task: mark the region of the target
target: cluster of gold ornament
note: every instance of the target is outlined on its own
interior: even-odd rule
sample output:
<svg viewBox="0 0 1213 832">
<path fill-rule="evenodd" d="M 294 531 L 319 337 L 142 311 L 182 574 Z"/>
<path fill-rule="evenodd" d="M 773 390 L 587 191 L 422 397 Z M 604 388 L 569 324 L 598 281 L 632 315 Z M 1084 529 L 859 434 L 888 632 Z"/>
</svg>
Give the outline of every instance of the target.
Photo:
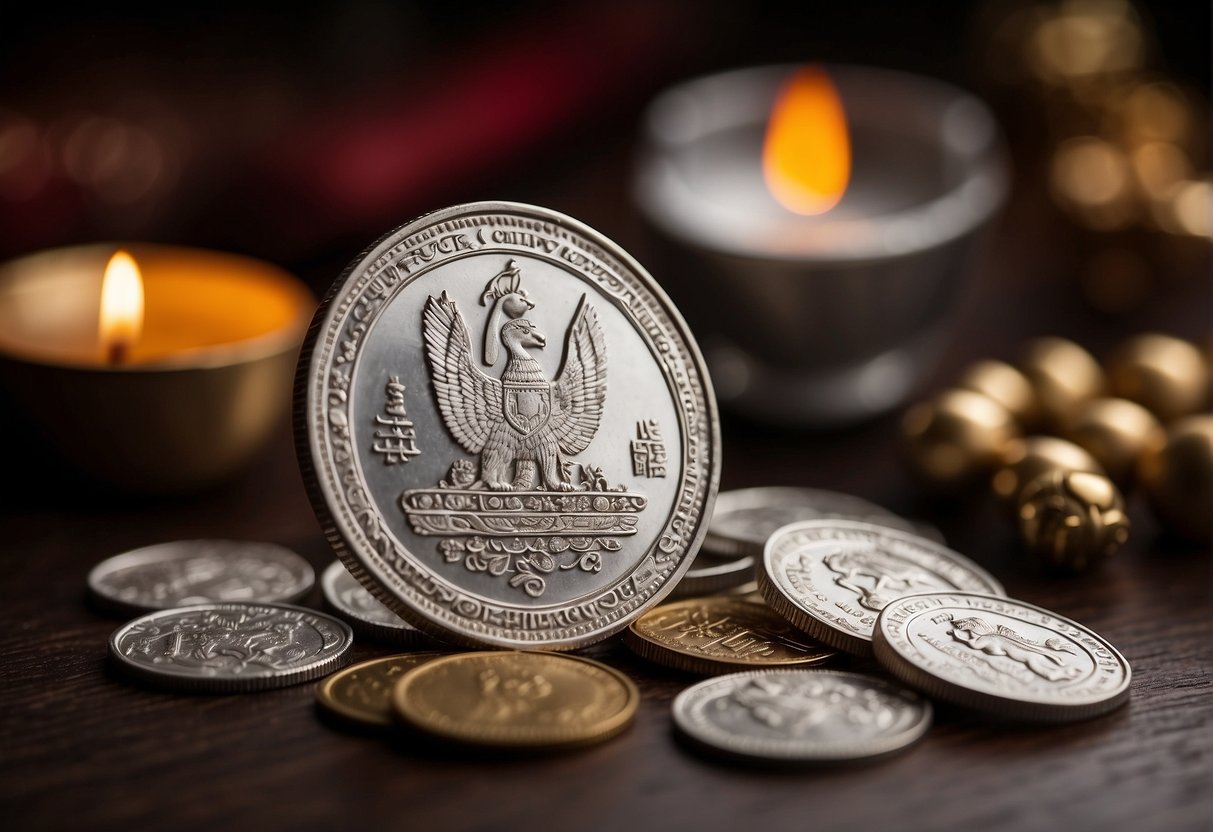
<svg viewBox="0 0 1213 832">
<path fill-rule="evenodd" d="M 1200 412 L 1208 406 L 1210 382 L 1207 358 L 1194 344 L 1171 336 L 1151 333 L 1131 338 L 1114 351 L 1103 368 L 1082 346 L 1063 338 L 1039 338 L 1028 343 L 1017 365 L 983 360 L 966 369 L 957 386 L 908 409 L 901 423 L 903 455 L 911 471 L 937 490 L 956 493 L 990 477 L 997 498 L 1016 511 L 1022 540 L 1028 548 L 1058 566 L 1078 570 L 1111 556 L 1128 537 L 1129 524 L 1121 491 L 1140 484 L 1163 525 L 1175 535 L 1208 543 L 1213 505 L 1213 415 Z"/>
</svg>

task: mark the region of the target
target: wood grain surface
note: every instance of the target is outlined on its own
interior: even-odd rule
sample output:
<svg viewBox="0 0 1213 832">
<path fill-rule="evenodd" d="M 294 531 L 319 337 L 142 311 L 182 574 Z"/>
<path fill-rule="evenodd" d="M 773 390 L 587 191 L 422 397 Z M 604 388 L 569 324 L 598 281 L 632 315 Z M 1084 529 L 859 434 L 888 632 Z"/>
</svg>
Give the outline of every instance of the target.
<svg viewBox="0 0 1213 832">
<path fill-rule="evenodd" d="M 169 538 L 228 537 L 271 541 L 293 547 L 321 569 L 332 559 L 304 495 L 286 426 L 252 471 L 217 491 L 186 499 L 149 502 L 110 498 L 69 483 L 56 470 L 32 472 L 38 453 L 10 465 L 4 494 L 0 563 L 0 823 L 6 829 L 440 829 L 1067 830 L 1207 830 L 1213 817 L 1210 554 L 1160 537 L 1141 499 L 1132 499 L 1133 538 L 1110 565 L 1091 575 L 1063 579 L 1039 572 L 1019 555 L 1007 520 L 980 494 L 963 505 L 933 505 L 904 476 L 894 458 L 895 415 L 859 427 L 825 434 L 771 430 L 729 417 L 724 421 L 724 488 L 780 483 L 848 491 L 937 524 L 952 545 L 994 571 L 1012 595 L 1072 617 L 1110 639 L 1134 666 L 1131 702 L 1113 714 L 1083 723 L 1044 727 L 1010 724 L 963 710 L 939 707 L 935 725 L 919 746 L 877 763 L 790 770 L 740 766 L 707 758 L 682 745 L 671 731 L 670 702 L 696 678 L 645 664 L 614 639 L 584 651 L 630 674 L 643 692 L 638 718 L 629 732 L 601 746 L 556 756 L 502 756 L 433 747 L 413 739 L 355 733 L 319 718 L 311 684 L 248 695 L 179 695 L 146 689 L 117 675 L 106 661 L 106 639 L 120 621 L 92 610 L 86 599 L 85 576 L 98 559 Z M 1127 320 L 1108 320 L 1086 310 L 1067 277 L 1069 245 L 1027 204 L 1013 205 L 974 277 L 973 292 L 948 359 L 930 383 L 942 387 L 965 361 L 990 356 L 1008 358 L 1025 335 L 1057 332 L 1081 339 L 1099 353 L 1130 332 L 1159 327 L 1197 338 L 1209 333 L 1207 276 L 1168 285 L 1169 295 Z M 649 243 L 620 206 L 622 155 L 563 186 L 505 194 L 544 202 L 587 220 L 647 257 Z M 355 660 L 391 653 L 393 649 L 360 639 Z M 318 590 L 304 603 L 321 607 Z"/>
</svg>

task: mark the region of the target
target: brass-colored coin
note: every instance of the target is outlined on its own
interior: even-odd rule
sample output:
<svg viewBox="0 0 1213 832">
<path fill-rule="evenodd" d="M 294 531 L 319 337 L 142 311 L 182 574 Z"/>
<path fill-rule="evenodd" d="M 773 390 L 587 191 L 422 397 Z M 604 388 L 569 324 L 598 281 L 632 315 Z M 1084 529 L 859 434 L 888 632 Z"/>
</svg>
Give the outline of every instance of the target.
<svg viewBox="0 0 1213 832">
<path fill-rule="evenodd" d="M 630 649 L 647 660 L 680 670 L 696 673 L 712 674 L 767 667 L 801 667 L 819 664 L 836 656 L 837 652 L 799 632 L 771 608 L 735 598 L 717 596 L 687 600 L 659 606 L 632 623 L 623 638 Z"/>
<path fill-rule="evenodd" d="M 395 686 L 390 697 L 395 714 L 409 725 L 440 738 L 461 743 L 508 748 L 569 748 L 603 741 L 623 731 L 633 720 L 640 697 L 635 685 L 624 674 L 590 659 L 550 653 L 503 651 L 459 654 L 431 661 L 406 674 Z"/>
<path fill-rule="evenodd" d="M 359 663 L 329 676 L 316 687 L 317 704 L 334 715 L 353 722 L 375 726 L 390 726 L 393 722 L 390 696 L 393 685 L 409 670 L 445 654 L 429 651 L 388 656 Z"/>
</svg>

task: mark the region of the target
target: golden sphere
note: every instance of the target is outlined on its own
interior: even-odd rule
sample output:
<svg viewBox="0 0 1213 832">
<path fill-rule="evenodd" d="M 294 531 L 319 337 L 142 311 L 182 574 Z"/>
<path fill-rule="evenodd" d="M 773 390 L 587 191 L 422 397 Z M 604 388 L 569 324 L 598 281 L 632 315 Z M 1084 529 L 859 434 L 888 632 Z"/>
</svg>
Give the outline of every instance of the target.
<svg viewBox="0 0 1213 832">
<path fill-rule="evenodd" d="M 1132 483 L 1138 460 L 1146 449 L 1158 442 L 1164 430 L 1153 414 L 1139 404 L 1123 398 L 1099 398 L 1082 405 L 1065 431 L 1065 436 L 1093 456 L 1112 480 L 1122 487 Z"/>
<path fill-rule="evenodd" d="M 983 395 L 967 390 L 952 389 L 945 391 L 933 400 L 916 404 L 905 413 L 901 423 L 901 445 L 903 458 L 908 466 L 920 479 L 934 487 L 946 490 L 956 488 L 971 482 L 985 474 L 998 462 L 1003 447 L 1020 433 L 1016 423 L 1004 407 Z"/>
<path fill-rule="evenodd" d="M 1038 417 L 1038 408 L 1034 391 L 1030 382 L 1019 370 L 1007 363 L 995 360 L 983 360 L 970 365 L 961 376 L 958 387 L 980 393 L 1000 404 L 1025 428 L 1034 426 Z"/>
<path fill-rule="evenodd" d="M 1018 503 L 1019 534 L 1027 549 L 1057 567 L 1079 571 L 1109 558 L 1128 539 L 1130 527 L 1122 496 L 1111 480 L 1098 474 L 1053 469 L 1032 480 L 1023 490 Z"/>
<path fill-rule="evenodd" d="M 1108 361 L 1108 382 L 1113 394 L 1139 403 L 1151 411 L 1164 423 L 1199 412 L 1208 400 L 1210 383 L 1209 368 L 1204 354 L 1192 343 L 1169 335 L 1149 333 L 1130 338 L 1116 350 Z"/>
<path fill-rule="evenodd" d="M 1007 443 L 1002 458 L 1002 465 L 994 476 L 992 483 L 996 496 L 1009 506 L 1015 506 L 1024 486 L 1038 477 L 1055 469 L 1103 474 L 1103 470 L 1096 459 L 1084 449 L 1069 441 L 1051 436 L 1032 436 Z"/>
<path fill-rule="evenodd" d="M 1099 396 L 1105 387 L 1102 369 L 1088 351 L 1070 340 L 1054 337 L 1045 337 L 1032 340 L 1027 345 L 1019 367 L 1032 384 L 1038 404 L 1046 422 L 1054 427 L 1063 424 L 1067 416 L 1083 403 Z"/>
<path fill-rule="evenodd" d="M 1202 414 L 1177 421 L 1168 428 L 1165 441 L 1155 443 L 1146 450 L 1139 463 L 1138 475 L 1157 516 L 1168 530 L 1193 541 L 1208 543 L 1213 539 L 1213 415 Z"/>
</svg>

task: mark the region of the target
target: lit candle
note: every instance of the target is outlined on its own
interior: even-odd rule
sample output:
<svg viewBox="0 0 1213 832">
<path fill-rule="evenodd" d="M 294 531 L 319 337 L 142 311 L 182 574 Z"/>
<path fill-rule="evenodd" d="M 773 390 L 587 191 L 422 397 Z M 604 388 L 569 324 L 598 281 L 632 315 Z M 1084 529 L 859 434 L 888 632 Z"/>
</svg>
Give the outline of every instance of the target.
<svg viewBox="0 0 1213 832">
<path fill-rule="evenodd" d="M 1005 189 L 1005 173 L 995 122 L 980 101 L 947 85 L 902 73 L 855 67 L 761 67 L 696 79 L 665 92 L 649 109 L 634 191 L 641 210 L 667 243 L 669 259 L 660 273 L 704 345 L 719 399 L 760 418 L 792 424 L 825 425 L 853 421 L 888 409 L 903 401 L 943 344 L 942 334 L 962 287 L 959 280 L 968 244 L 1001 203 Z"/>
<path fill-rule="evenodd" d="M 225 477 L 249 461 L 275 427 L 285 424 L 295 358 L 316 301 L 306 287 L 293 276 L 265 262 L 211 251 L 143 245 L 116 247 L 96 245 L 54 250 L 23 257 L 0 267 L 0 384 L 26 422 L 43 434 L 70 464 L 99 481 L 146 493 L 196 489 Z"/>
</svg>

